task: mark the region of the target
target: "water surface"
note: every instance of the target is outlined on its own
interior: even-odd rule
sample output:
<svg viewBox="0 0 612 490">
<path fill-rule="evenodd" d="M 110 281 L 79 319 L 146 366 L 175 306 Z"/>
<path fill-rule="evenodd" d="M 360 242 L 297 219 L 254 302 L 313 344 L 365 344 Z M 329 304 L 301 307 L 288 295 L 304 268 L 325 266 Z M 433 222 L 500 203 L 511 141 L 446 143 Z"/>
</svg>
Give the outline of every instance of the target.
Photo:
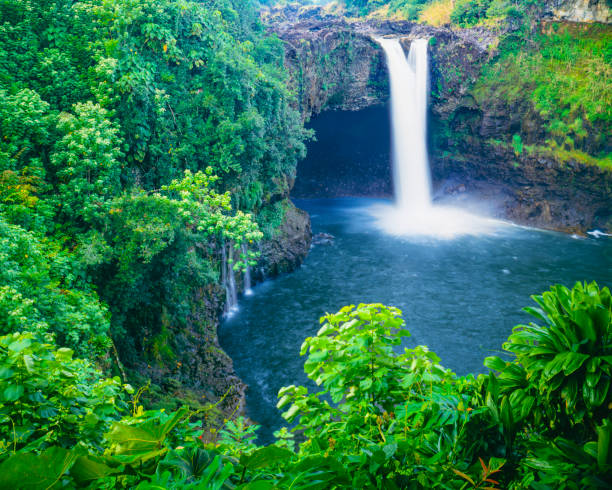
<svg viewBox="0 0 612 490">
<path fill-rule="evenodd" d="M 577 239 L 564 234 L 536 230 L 502 224 L 484 235 L 464 235 L 452 239 L 416 238 L 392 236 L 382 232 L 369 212 L 372 205 L 385 204 L 380 200 L 347 198 L 330 200 L 300 200 L 295 203 L 310 213 L 314 233 L 325 232 L 335 236 L 334 245 L 316 245 L 301 268 L 294 272 L 256 286 L 253 295 L 240 300 L 239 310 L 222 324 L 219 331 L 221 345 L 233 360 L 237 373 L 249 386 L 247 397 L 248 416 L 263 426 L 259 433 L 263 442 L 269 441 L 272 432 L 285 423 L 275 407 L 278 389 L 285 385 L 307 383 L 299 351 L 304 338 L 314 335 L 319 328 L 319 317 L 349 304 L 379 302 L 401 308 L 410 333 L 409 345 L 425 344 L 441 356 L 443 364 L 459 374 L 484 372 L 482 361 L 487 356 L 498 352 L 514 325 L 530 320 L 520 309 L 532 303 L 528 296 L 543 291 L 556 282 L 570 285 L 580 280 L 595 280 L 601 285 L 612 285 L 612 239 L 606 237 Z"/>
</svg>

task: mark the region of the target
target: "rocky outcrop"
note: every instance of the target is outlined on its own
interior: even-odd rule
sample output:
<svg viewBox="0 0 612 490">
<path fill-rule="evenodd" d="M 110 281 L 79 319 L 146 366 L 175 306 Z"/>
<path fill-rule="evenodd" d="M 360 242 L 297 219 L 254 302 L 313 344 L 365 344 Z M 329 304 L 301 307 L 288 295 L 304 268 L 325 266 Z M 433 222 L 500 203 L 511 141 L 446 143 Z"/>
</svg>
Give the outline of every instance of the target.
<svg viewBox="0 0 612 490">
<path fill-rule="evenodd" d="M 276 230 L 271 238 L 262 242 L 260 250 L 261 254 L 254 276 L 257 281 L 262 281 L 268 277 L 273 277 L 286 272 L 291 272 L 300 266 L 308 254 L 312 240 L 310 217 L 306 212 L 296 207 L 288 199 L 284 205 L 284 214 L 280 227 Z"/>
<path fill-rule="evenodd" d="M 291 75 L 291 88 L 297 92 L 300 112 L 306 117 L 328 109 L 358 110 L 385 100 L 388 96 L 388 86 L 384 56 L 373 39 L 369 36 L 357 32 L 342 21 L 333 20 L 312 25 L 312 21 L 301 22 L 298 26 L 287 28 L 285 23 L 277 27 L 277 34 L 286 42 L 286 65 Z"/>
<path fill-rule="evenodd" d="M 548 0 L 544 2 L 544 15 L 551 19 L 578 22 L 595 22 L 608 23 L 612 22 L 612 11 L 609 0 Z"/>
<path fill-rule="evenodd" d="M 443 64 L 459 58 L 471 61 L 473 68 L 469 74 L 470 78 L 475 77 L 484 59 L 490 56 L 490 46 L 496 42 L 497 36 L 492 32 L 480 28 L 456 30 L 448 28 L 437 28 L 406 21 L 385 21 L 349 22 L 342 18 L 327 15 L 319 16 L 312 14 L 322 9 L 308 9 L 309 15 L 299 15 L 297 7 L 287 9 L 294 15 L 282 16 L 269 27 L 286 43 L 286 65 L 291 77 L 291 86 L 297 92 L 300 109 L 305 118 L 325 110 L 358 110 L 374 105 L 384 104 L 389 98 L 388 74 L 384 54 L 375 39 L 382 36 L 402 36 L 407 47 L 412 39 L 429 38 L 431 42 L 434 61 L 439 58 Z M 459 73 L 454 81 L 444 81 L 444 89 L 451 90 L 467 86 Z M 437 70 L 438 64 L 434 62 L 432 83 L 436 85 L 440 80 Z M 455 86 L 447 87 L 448 83 L 455 82 Z"/>
<path fill-rule="evenodd" d="M 579 234 L 592 229 L 609 230 L 612 226 L 612 173 L 599 167 L 572 163 L 564 164 L 545 154 L 515 154 L 512 149 L 501 146 L 483 145 L 481 151 L 456 157 L 440 153 L 432 160 L 433 172 L 440 186 L 451 195 L 457 191 L 452 188 L 446 189 L 445 182 L 460 182 L 466 190 L 495 204 L 496 217 L 505 218 L 521 224 Z M 493 179 L 491 167 L 492 160 L 495 164 Z"/>
</svg>

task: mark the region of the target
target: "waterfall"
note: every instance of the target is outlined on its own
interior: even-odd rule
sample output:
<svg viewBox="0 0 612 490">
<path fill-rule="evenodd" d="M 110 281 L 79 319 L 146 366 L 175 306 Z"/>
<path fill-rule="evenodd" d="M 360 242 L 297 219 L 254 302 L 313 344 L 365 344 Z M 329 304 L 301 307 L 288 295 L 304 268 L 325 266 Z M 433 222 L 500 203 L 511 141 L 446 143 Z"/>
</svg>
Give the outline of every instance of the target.
<svg viewBox="0 0 612 490">
<path fill-rule="evenodd" d="M 244 278 L 244 293 L 247 297 L 253 294 L 252 288 L 251 273 L 248 256 L 248 248 L 246 243 L 242 243 L 242 252 L 244 259 L 245 263 Z"/>
<path fill-rule="evenodd" d="M 222 284 L 225 288 L 226 292 L 226 300 L 224 310 L 224 315 L 230 315 L 237 310 L 238 304 L 235 274 L 233 267 L 233 246 L 231 243 L 227 249 L 230 252 L 226 252 L 226 246 L 222 245 L 222 261 L 221 272 L 222 276 L 221 278 Z"/>
<path fill-rule="evenodd" d="M 234 247 L 230 244 L 229 248 L 228 265 L 228 304 L 230 311 L 234 311 L 237 307 L 238 303 L 236 283 L 234 267 Z"/>
<path fill-rule="evenodd" d="M 408 214 L 422 213 L 431 205 L 431 188 L 426 140 L 427 116 L 428 78 L 429 69 L 427 48 L 429 41 L 422 39 L 413 41 L 407 59 L 398 39 L 380 39 L 379 42 L 385 51 L 389 68 L 391 89 L 391 110 L 393 134 L 394 189 L 397 208 Z"/>
<path fill-rule="evenodd" d="M 427 147 L 427 108 L 429 72 L 428 49 L 428 40 L 420 39 L 412 41 L 408 57 L 405 55 L 399 39 L 385 38 L 376 38 L 386 55 L 391 87 L 391 109 L 393 172 L 395 201 L 393 206 L 378 205 L 370 207 L 370 212 L 377 220 L 378 226 L 387 233 L 398 235 L 425 235 L 440 238 L 450 238 L 464 234 L 478 234 L 488 232 L 492 229 L 493 220 L 484 219 L 453 207 L 436 205 L 432 203 L 431 183 Z"/>
</svg>

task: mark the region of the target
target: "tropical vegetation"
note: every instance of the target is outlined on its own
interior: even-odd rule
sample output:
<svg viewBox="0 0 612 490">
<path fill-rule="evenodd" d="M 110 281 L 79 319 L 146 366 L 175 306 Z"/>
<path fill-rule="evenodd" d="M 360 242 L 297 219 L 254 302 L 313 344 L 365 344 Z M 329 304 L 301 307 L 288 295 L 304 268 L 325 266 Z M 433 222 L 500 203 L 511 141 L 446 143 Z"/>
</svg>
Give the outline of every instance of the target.
<svg viewBox="0 0 612 490">
<path fill-rule="evenodd" d="M 609 289 L 579 282 L 571 289 L 558 285 L 533 298 L 537 306 L 524 309 L 536 320 L 528 325 L 518 325 L 504 345 L 505 356 L 486 358 L 489 375 L 459 377 L 441 365 L 439 357 L 424 346 L 398 350 L 407 335 L 399 309 L 378 304 L 351 305 L 323 317 L 318 335 L 306 339 L 301 349 L 306 374 L 321 390 L 315 393 L 299 385 L 280 389 L 278 406 L 293 427 L 276 432 L 276 443 L 262 448 L 255 443 L 255 426 L 246 426 L 242 418 L 217 426 L 209 418 L 213 405 L 194 412 L 184 408 L 171 413 L 145 410 L 130 386 L 122 386 L 118 378 L 105 378 L 87 361 L 73 358 L 73 351 L 39 341 L 33 333 L 14 333 L 0 337 L 0 488 L 427 488 L 608 488 L 612 482 L 612 391 L 612 298 Z"/>
<path fill-rule="evenodd" d="M 174 1 L 5 0 L 0 5 L 0 273 L 2 277 L 0 334 L 27 330 L 36 334 L 36 341 L 54 342 L 119 373 L 118 359 L 131 373 L 136 367 L 175 358 L 178 346 L 160 341 L 183 329 L 193 296 L 220 283 L 226 254 L 237 269 L 251 260 L 262 231 L 272 234 L 279 223 L 298 159 L 304 155 L 307 133 L 293 104 L 293 95 L 287 90 L 283 44 L 265 33 L 252 3 L 239 0 Z"/>
<path fill-rule="evenodd" d="M 400 350 L 408 334 L 398 309 L 378 304 L 352 305 L 322 318 L 319 334 L 304 341 L 305 373 L 321 390 L 315 393 L 300 385 L 280 390 L 278 404 L 289 426 L 277 432 L 274 445 L 258 446 L 255 426 L 221 410 L 227 392 L 169 401 L 149 378 L 169 365 L 177 380 L 191 375 L 181 350 L 195 329 L 206 355 L 217 349 L 205 330 L 217 319 L 195 318 L 194 305 L 222 297 L 219 284 L 228 271 L 244 268 L 257 256 L 257 243 L 276 234 L 290 205 L 287 197 L 308 137 L 284 68 L 284 45 L 259 22 L 255 2 L 240 0 L 3 0 L 0 4 L 0 488 L 293 488 L 558 488 L 609 488 L 612 484 L 612 391 L 612 301 L 608 288 L 580 282 L 571 289 L 558 285 L 535 298 L 534 323 L 517 326 L 505 345 L 505 355 L 484 360 L 490 374 L 461 377 L 442 367 L 440 358 L 424 346 Z M 531 100 L 554 151 L 605 151 L 609 105 L 592 93 L 608 94 L 609 54 L 597 30 L 575 34 L 540 32 L 527 54 L 518 40 L 525 39 L 525 21 L 506 39 L 473 88 L 474 97 L 514 104 L 518 94 L 533 88 Z M 410 19 L 449 19 L 459 26 L 492 25 L 503 19 L 524 19 L 534 1 L 456 0 L 451 11 L 441 0 L 346 1 L 351 14 L 366 15 L 383 6 Z M 535 150 L 516 133 L 510 143 L 517 154 Z M 595 63 L 571 62 L 588 51 Z M 589 72 L 590 86 L 576 84 Z"/>
</svg>

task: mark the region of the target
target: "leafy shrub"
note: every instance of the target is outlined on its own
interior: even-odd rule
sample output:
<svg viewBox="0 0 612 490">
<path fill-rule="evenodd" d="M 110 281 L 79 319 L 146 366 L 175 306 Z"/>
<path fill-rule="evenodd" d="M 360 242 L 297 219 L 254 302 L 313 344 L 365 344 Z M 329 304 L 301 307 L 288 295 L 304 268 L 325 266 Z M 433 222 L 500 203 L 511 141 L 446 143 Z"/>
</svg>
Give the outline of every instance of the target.
<svg viewBox="0 0 612 490">
<path fill-rule="evenodd" d="M 522 155 L 524 146 L 520 135 L 518 134 L 514 134 L 512 140 L 512 144 L 515 155 L 518 156 Z"/>
<path fill-rule="evenodd" d="M 39 340 L 47 339 L 46 334 L 52 335 L 59 344 L 72 349 L 82 356 L 97 357 L 105 353 L 109 345 L 109 323 L 107 309 L 100 304 L 97 295 L 93 292 L 77 287 L 80 268 L 75 266 L 74 261 L 54 243 L 43 241 L 37 234 L 29 232 L 18 226 L 9 224 L 0 213 L 0 281 L 4 284 L 0 289 L 0 335 L 27 330 L 39 334 Z"/>
<path fill-rule="evenodd" d="M 309 355 L 304 368 L 309 377 L 324 390 L 310 395 L 305 387 L 290 386 L 280 390 L 278 408 L 291 404 L 282 416 L 290 422 L 300 416 L 297 428 L 309 439 L 301 446 L 300 455 L 316 455 L 335 458 L 349 471 L 343 478 L 348 478 L 353 488 L 404 485 L 408 483 L 433 486 L 441 482 L 460 481 L 460 477 L 451 470 L 455 465 L 467 470 L 480 443 L 471 439 L 469 428 L 477 425 L 484 410 L 472 406 L 478 395 L 474 378 L 459 378 L 439 365 L 439 358 L 423 346 L 405 350 L 398 356 L 394 350 L 409 333 L 401 328 L 404 323 L 398 309 L 376 304 L 344 307 L 336 314 L 324 316 L 321 320 L 323 324 L 316 337 L 306 339 L 301 352 Z M 325 400 L 329 396 L 333 404 Z M 416 472 L 408 468 L 420 468 Z"/>
<path fill-rule="evenodd" d="M 558 284 L 541 295 L 532 297 L 540 308 L 525 308 L 526 311 L 542 322 L 516 326 L 504 348 L 516 357 L 511 363 L 494 356 L 485 360 L 485 365 L 499 372 L 498 376 L 489 378 L 488 403 L 497 412 L 496 401 L 500 400 L 507 413 L 501 417 L 505 431 L 518 435 L 522 426 L 528 427 L 532 435 L 523 443 L 532 454 L 520 463 L 539 472 L 539 478 L 548 483 L 558 480 L 563 473 L 579 486 L 605 487 L 612 461 L 610 454 L 612 433 L 609 416 L 612 398 L 612 298 L 608 288 L 600 288 L 594 283 L 577 283 L 571 290 Z"/>
<path fill-rule="evenodd" d="M 456 0 L 455 3 L 454 8 L 451 14 L 451 20 L 456 24 L 463 27 L 469 27 L 475 25 L 482 19 L 486 18 L 487 12 L 491 4 L 491 0 Z"/>
<path fill-rule="evenodd" d="M 596 284 L 577 283 L 572 290 L 558 284 L 539 296 L 532 297 L 540 307 L 525 309 L 544 324 L 518 325 L 503 347 L 517 357 L 513 363 L 506 362 L 497 357 L 487 358 L 486 365 L 499 371 L 500 392 L 513 394 L 512 402 L 529 405 L 526 413 L 537 423 L 543 422 L 559 429 L 567 430 L 586 419 L 599 425 L 608 414 L 607 400 L 611 397 L 610 388 L 612 380 L 612 299 L 608 288 L 599 289 Z M 532 410 L 533 405 L 539 409 Z"/>
<path fill-rule="evenodd" d="M 0 460 L 10 453 L 38 450 L 54 445 L 69 448 L 78 443 L 93 447 L 99 447 L 104 433 L 110 426 L 110 422 L 119 418 L 119 410 L 128 408 L 122 400 L 122 389 L 118 378 L 102 379 L 88 361 L 74 359 L 72 350 L 38 342 L 32 333 L 15 333 L 0 337 Z"/>
<path fill-rule="evenodd" d="M 254 441 L 256 426 L 248 426 L 243 419 L 228 422 L 221 428 L 190 421 L 200 415 L 184 409 L 171 413 L 144 410 L 135 397 L 132 413 L 119 420 L 114 408 L 93 398 L 97 384 L 89 392 L 80 386 L 83 361 L 72 360 L 68 351 L 34 343 L 29 333 L 0 337 L 0 379 L 20 377 L 19 383 L 0 384 L 0 416 L 10 413 L 40 428 L 48 426 L 66 431 L 65 437 L 34 438 L 14 446 L 13 427 L 7 417 L 2 421 L 4 460 L 0 465 L 0 488 L 47 488 L 59 481 L 64 486 L 159 488 L 376 488 L 559 488 L 609 488 L 612 483 L 611 460 L 610 382 L 611 296 L 607 288 L 578 283 L 572 290 L 557 285 L 535 299 L 539 307 L 526 309 L 542 323 L 518 326 L 504 346 L 516 359 L 487 358 L 486 364 L 495 370 L 488 375 L 459 377 L 440 366 L 438 357 L 423 346 L 396 351 L 406 336 L 400 310 L 378 304 L 350 306 L 321 318 L 321 330 L 302 345 L 307 375 L 323 389 L 311 395 L 305 387 L 292 386 L 281 389 L 279 404 L 287 421 L 297 420 L 298 451 L 293 450 L 287 430 L 279 431 L 277 444 L 259 448 Z M 86 393 L 88 403 L 79 402 L 78 409 L 107 415 L 98 422 L 109 428 L 103 439 L 88 438 L 89 415 L 52 424 L 62 414 L 44 413 L 47 404 L 30 393 L 62 393 L 69 407 L 73 396 L 53 386 L 69 386 L 77 380 L 78 394 Z M 115 393 L 119 386 L 108 379 L 106 388 Z M 71 447 L 77 434 L 87 444 Z M 20 413 L 18 403 L 29 404 L 27 414 Z M 62 375 L 64 367 L 73 375 L 68 382 Z M 215 439 L 203 441 L 202 431 Z"/>
</svg>

